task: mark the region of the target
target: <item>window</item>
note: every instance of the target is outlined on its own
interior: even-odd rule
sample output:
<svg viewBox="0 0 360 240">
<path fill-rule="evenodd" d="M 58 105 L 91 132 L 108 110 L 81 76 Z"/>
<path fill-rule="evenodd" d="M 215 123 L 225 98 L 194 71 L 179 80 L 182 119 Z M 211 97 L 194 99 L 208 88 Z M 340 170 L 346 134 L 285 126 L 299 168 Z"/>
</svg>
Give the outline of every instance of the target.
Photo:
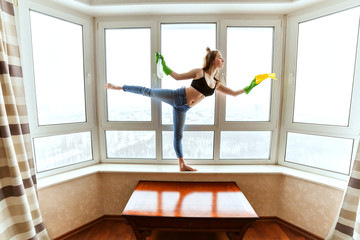
<svg viewBox="0 0 360 240">
<path fill-rule="evenodd" d="M 203 64 L 203 59 L 206 53 L 206 47 L 210 47 L 210 49 L 216 49 L 216 24 L 212 23 L 203 23 L 201 24 L 193 23 L 187 24 L 161 24 L 161 52 L 165 58 L 167 65 L 175 71 L 179 73 L 186 72 L 194 68 L 202 68 Z M 214 94 L 198 104 L 195 109 L 192 109 L 187 113 L 186 124 L 214 124 L 215 98 Z M 162 88 L 168 88 L 172 89 L 190 85 L 191 81 L 179 81 L 177 82 L 169 76 L 162 78 Z M 172 124 L 172 108 L 166 104 L 162 103 L 162 124 Z"/>
<path fill-rule="evenodd" d="M 359 129 L 359 125 L 356 120 L 356 111 L 359 107 L 359 100 L 354 91 L 359 80 L 355 73 L 357 58 L 359 30 L 360 7 L 350 9 L 326 15 L 320 13 L 307 19 L 290 18 L 288 28 L 298 29 L 297 35 L 288 36 L 289 50 L 291 57 L 286 67 L 288 79 L 288 94 L 285 102 L 289 103 L 286 107 L 286 125 L 282 135 L 282 142 L 285 148 L 283 157 L 284 164 L 294 166 L 305 169 L 314 168 L 321 172 L 327 171 L 345 175 L 349 174 L 351 163 L 353 157 L 355 142 L 358 138 L 357 133 Z"/>
<path fill-rule="evenodd" d="M 359 23 L 360 7 L 337 13 L 311 20 L 299 23 L 298 43 L 296 77 L 295 99 L 294 114 L 294 122 L 344 126 L 348 126 L 351 104 L 352 89 L 353 85 Z"/>
<path fill-rule="evenodd" d="M 51 169 L 62 167 L 69 165 L 75 164 L 80 162 L 92 160 L 92 151 L 91 132 L 84 132 L 82 133 L 78 133 L 45 137 L 34 138 L 34 145 L 36 160 L 36 167 L 38 172 L 42 172 Z"/>
<path fill-rule="evenodd" d="M 271 135 L 271 131 L 221 131 L 221 137 L 220 158 L 223 159 L 270 159 Z"/>
<path fill-rule="evenodd" d="M 85 108 L 85 102 L 83 60 L 83 30 L 81 25 L 70 22 L 34 11 L 30 11 L 31 22 L 32 44 L 34 67 L 34 73 L 38 121 L 38 125 L 60 124 L 86 121 Z"/>
<path fill-rule="evenodd" d="M 227 49 L 227 51 L 221 51 L 227 64 L 226 69 L 222 69 L 218 77 L 223 83 L 235 89 L 240 89 L 249 84 L 256 74 L 275 72 L 281 73 L 279 61 L 275 62 L 282 55 L 279 46 L 281 36 L 280 21 L 275 20 L 265 24 L 261 22 L 250 24 L 220 24 L 216 22 L 179 22 L 167 23 L 147 21 L 100 22 L 98 34 L 99 43 L 98 47 L 99 65 L 100 78 L 117 85 L 129 84 L 155 88 L 174 89 L 190 85 L 192 80 L 177 81 L 165 74 L 161 80 L 157 75 L 154 55 L 155 51 L 160 51 L 169 67 L 180 74 L 195 68 L 202 68 L 207 46 L 213 49 Z M 205 98 L 201 103 L 188 111 L 183 139 L 184 156 L 189 164 L 223 163 L 246 163 L 255 161 L 259 163 L 269 163 L 274 162 L 277 134 L 275 119 L 280 98 L 272 96 L 279 91 L 279 86 L 271 80 L 267 80 L 251 94 L 232 99 L 226 98 L 219 92 L 210 97 Z M 172 107 L 140 95 L 114 90 L 100 91 L 101 130 L 104 134 L 105 155 L 103 157 L 105 162 L 160 163 L 170 163 L 177 159 L 173 148 Z M 254 53 L 263 56 L 260 62 L 253 57 Z M 250 67 L 256 62 L 256 69 Z M 249 128 L 251 122 L 257 123 Z M 240 71 L 243 75 L 235 76 Z M 230 77 L 225 78 L 226 72 Z M 222 39 L 221 45 L 217 42 Z M 239 71 L 239 66 L 244 69 Z"/>
<path fill-rule="evenodd" d="M 152 74 L 152 65 L 154 62 L 154 51 L 151 45 L 152 41 L 153 27 L 151 22 L 136 24 L 121 24 L 118 22 L 107 22 L 99 24 L 98 38 L 101 49 L 98 53 L 99 59 L 103 59 L 99 68 L 103 80 L 101 86 L 100 101 L 103 105 L 99 109 L 102 124 L 101 129 L 105 151 L 101 158 L 105 161 L 142 162 L 150 162 L 157 159 L 158 133 L 156 129 L 156 105 L 152 102 L 150 98 L 122 91 L 110 90 L 103 90 L 103 83 L 111 83 L 117 85 L 134 85 L 148 87 L 153 87 Z"/>
<path fill-rule="evenodd" d="M 146 97 L 120 91 L 103 90 L 103 85 L 109 82 L 120 85 L 128 84 L 156 88 L 177 88 L 190 85 L 192 81 L 176 81 L 168 76 L 157 78 L 154 53 L 159 50 L 165 58 L 168 66 L 177 72 L 184 72 L 196 67 L 201 68 L 207 47 L 220 50 L 226 62 L 218 77 L 222 83 L 234 89 L 241 89 L 248 85 L 257 74 L 275 72 L 278 80 L 267 79 L 247 94 L 236 97 L 226 96 L 219 92 L 207 98 L 187 113 L 183 142 L 184 155 L 189 164 L 279 164 L 318 173 L 340 177 L 348 175 L 356 149 L 360 127 L 360 94 L 356 94 L 360 86 L 359 64 L 360 60 L 359 41 L 360 6 L 330 5 L 326 8 L 291 14 L 286 17 L 286 32 L 283 28 L 283 18 L 269 16 L 247 19 L 243 16 L 225 20 L 220 16 L 189 16 L 185 19 L 179 16 L 143 16 L 137 19 L 128 17 L 91 19 L 60 12 L 56 9 L 28 2 L 20 8 L 21 15 L 22 57 L 26 63 L 23 68 L 27 103 L 37 172 L 45 175 L 100 162 L 145 163 L 175 163 L 176 156 L 173 149 L 172 108 L 166 104 L 161 104 Z"/>
<path fill-rule="evenodd" d="M 84 40 L 90 32 L 90 23 L 86 20 L 59 15 L 55 12 L 50 13 L 48 9 L 36 8 L 27 10 L 27 16 L 30 21 L 25 22 L 31 38 L 23 44 L 25 62 L 31 63 L 24 68 L 26 96 L 29 110 L 29 119 L 37 172 L 44 175 L 57 172 L 64 169 L 88 165 L 95 162 L 94 155 L 96 151 L 94 139 L 98 136 L 94 130 L 94 110 L 89 107 L 92 94 L 86 85 L 91 85 L 92 72 L 89 71 L 87 56 L 89 56 L 89 40 Z"/>
<path fill-rule="evenodd" d="M 228 27 L 227 30 L 227 86 L 234 89 L 240 89 L 250 84 L 256 74 L 269 73 L 273 71 L 273 51 L 274 27 Z M 242 95 L 236 98 L 230 96 L 226 96 L 226 121 L 270 121 L 271 85 L 272 80 L 269 79 L 261 83 L 261 87 L 254 88 L 249 95 Z"/>
<path fill-rule="evenodd" d="M 270 163 L 275 161 L 274 154 L 276 150 L 277 128 L 277 115 L 279 100 L 276 96 L 278 91 L 279 86 L 277 81 L 270 79 L 266 79 L 260 86 L 256 87 L 248 94 L 243 94 L 236 97 L 226 95 L 224 103 L 220 105 L 220 109 L 225 109 L 224 115 L 220 117 L 220 142 L 219 157 L 222 162 L 231 162 L 237 160 L 248 163 L 256 161 L 263 163 Z M 274 21 L 254 21 L 250 24 L 245 24 L 240 21 L 225 21 L 222 29 L 226 29 L 226 38 L 222 40 L 226 43 L 226 76 L 225 80 L 227 86 L 233 89 L 241 89 L 250 84 L 254 77 L 259 74 L 275 72 L 278 79 L 281 78 L 281 72 L 277 61 L 276 60 L 281 54 L 279 43 L 280 36 L 279 29 L 281 29 L 280 22 Z"/>
<path fill-rule="evenodd" d="M 151 80 L 150 59 L 151 55 L 150 46 L 150 28 L 119 28 L 117 29 L 105 29 L 106 69 L 106 81 L 118 85 L 122 85 L 126 84 L 150 87 Z M 151 121 L 151 102 L 149 98 L 144 98 L 131 94 L 121 94 L 117 91 L 107 91 L 108 121 Z"/>
<path fill-rule="evenodd" d="M 339 138 L 324 136 L 320 136 L 304 134 L 294 133 L 288 132 L 287 141 L 286 161 L 327 170 L 344 174 L 348 174 L 350 169 L 351 157 L 354 139 Z M 347 161 L 342 161 L 343 158 Z"/>
<path fill-rule="evenodd" d="M 132 159 L 132 158 L 139 159 L 155 159 L 156 157 L 155 131 L 106 131 L 106 141 L 107 157 L 109 158 Z"/>
<path fill-rule="evenodd" d="M 173 24 L 161 24 L 161 52 L 165 58 L 168 65 L 175 71 L 180 73 L 189 71 L 194 68 L 202 68 L 203 64 L 203 59 L 206 53 L 206 46 L 216 50 L 216 23 L 194 23 L 180 24 Z M 185 131 L 183 141 L 184 156 L 188 159 L 205 159 L 212 160 L 214 156 L 213 153 L 213 147 L 214 131 Z M 205 99 L 194 108 L 187 112 L 186 121 L 186 125 L 214 125 L 215 111 L 215 95 Z M 176 159 L 173 148 L 173 132 L 168 131 L 164 131 L 162 135 L 163 159 Z M 162 88 L 167 88 L 172 89 L 190 85 L 191 80 L 179 81 L 178 82 L 169 76 L 162 78 Z M 172 111 L 172 107 L 162 102 L 162 124 L 172 124 L 173 120 Z"/>
<path fill-rule="evenodd" d="M 183 138 L 183 152 L 187 159 L 195 160 L 213 160 L 214 156 L 214 132 L 210 131 L 185 131 Z M 162 140 L 163 138 L 163 159 L 173 159 L 177 157 L 174 155 L 173 144 L 173 131 L 163 131 Z"/>
</svg>

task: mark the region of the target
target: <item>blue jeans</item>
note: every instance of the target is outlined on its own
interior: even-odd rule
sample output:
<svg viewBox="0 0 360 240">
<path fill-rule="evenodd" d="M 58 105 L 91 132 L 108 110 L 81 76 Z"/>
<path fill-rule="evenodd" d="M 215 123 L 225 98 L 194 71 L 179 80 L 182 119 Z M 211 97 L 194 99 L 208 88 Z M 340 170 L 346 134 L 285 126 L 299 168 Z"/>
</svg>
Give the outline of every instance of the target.
<svg viewBox="0 0 360 240">
<path fill-rule="evenodd" d="M 143 95 L 167 103 L 173 107 L 173 121 L 174 135 L 174 139 L 173 143 L 174 149 L 178 158 L 183 157 L 182 144 L 183 132 L 185 124 L 186 117 L 186 113 L 191 107 L 187 104 L 185 88 L 180 88 L 175 90 L 169 89 L 153 89 L 144 87 L 136 86 L 124 85 L 123 88 L 124 91 Z"/>
</svg>

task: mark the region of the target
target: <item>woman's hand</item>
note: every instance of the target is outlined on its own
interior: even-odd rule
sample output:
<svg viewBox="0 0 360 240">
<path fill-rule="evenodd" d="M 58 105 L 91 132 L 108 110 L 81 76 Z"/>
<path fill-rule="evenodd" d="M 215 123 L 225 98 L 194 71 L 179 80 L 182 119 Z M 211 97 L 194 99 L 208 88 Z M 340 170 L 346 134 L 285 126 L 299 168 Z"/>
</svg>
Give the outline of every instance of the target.
<svg viewBox="0 0 360 240">
<path fill-rule="evenodd" d="M 155 61 L 157 65 L 158 62 L 160 58 L 162 66 L 163 67 L 163 71 L 167 76 L 171 74 L 173 71 L 167 66 L 165 61 L 163 57 L 160 53 L 156 52 L 155 53 Z"/>
</svg>

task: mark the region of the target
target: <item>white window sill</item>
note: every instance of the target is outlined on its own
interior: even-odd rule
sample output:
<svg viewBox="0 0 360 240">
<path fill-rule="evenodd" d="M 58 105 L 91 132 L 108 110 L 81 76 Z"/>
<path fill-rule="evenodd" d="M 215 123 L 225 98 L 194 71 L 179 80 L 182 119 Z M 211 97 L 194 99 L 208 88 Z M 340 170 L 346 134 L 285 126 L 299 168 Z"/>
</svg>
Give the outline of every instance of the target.
<svg viewBox="0 0 360 240">
<path fill-rule="evenodd" d="M 227 174 L 231 173 L 240 174 L 279 174 L 289 176 L 307 181 L 341 190 L 345 190 L 347 186 L 347 181 L 325 176 L 315 174 L 282 166 L 274 165 L 197 165 L 198 172 L 178 172 L 178 165 L 161 165 L 139 164 L 110 164 L 102 163 L 94 165 L 47 177 L 39 178 L 37 188 L 41 189 L 78 178 L 97 173 L 126 173 L 133 172 L 156 173 L 193 174 L 201 175 L 202 174 Z"/>
</svg>

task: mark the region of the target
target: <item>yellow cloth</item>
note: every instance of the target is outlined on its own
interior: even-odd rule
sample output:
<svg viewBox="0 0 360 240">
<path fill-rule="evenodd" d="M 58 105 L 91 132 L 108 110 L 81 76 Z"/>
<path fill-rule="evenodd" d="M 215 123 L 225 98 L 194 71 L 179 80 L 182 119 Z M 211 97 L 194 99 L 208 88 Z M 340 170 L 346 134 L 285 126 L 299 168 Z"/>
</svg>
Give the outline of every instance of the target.
<svg viewBox="0 0 360 240">
<path fill-rule="evenodd" d="M 256 84 L 258 84 L 262 82 L 264 80 L 268 78 L 271 78 L 277 80 L 275 76 L 275 73 L 269 73 L 267 74 L 260 74 L 255 76 L 256 82 Z"/>
</svg>

